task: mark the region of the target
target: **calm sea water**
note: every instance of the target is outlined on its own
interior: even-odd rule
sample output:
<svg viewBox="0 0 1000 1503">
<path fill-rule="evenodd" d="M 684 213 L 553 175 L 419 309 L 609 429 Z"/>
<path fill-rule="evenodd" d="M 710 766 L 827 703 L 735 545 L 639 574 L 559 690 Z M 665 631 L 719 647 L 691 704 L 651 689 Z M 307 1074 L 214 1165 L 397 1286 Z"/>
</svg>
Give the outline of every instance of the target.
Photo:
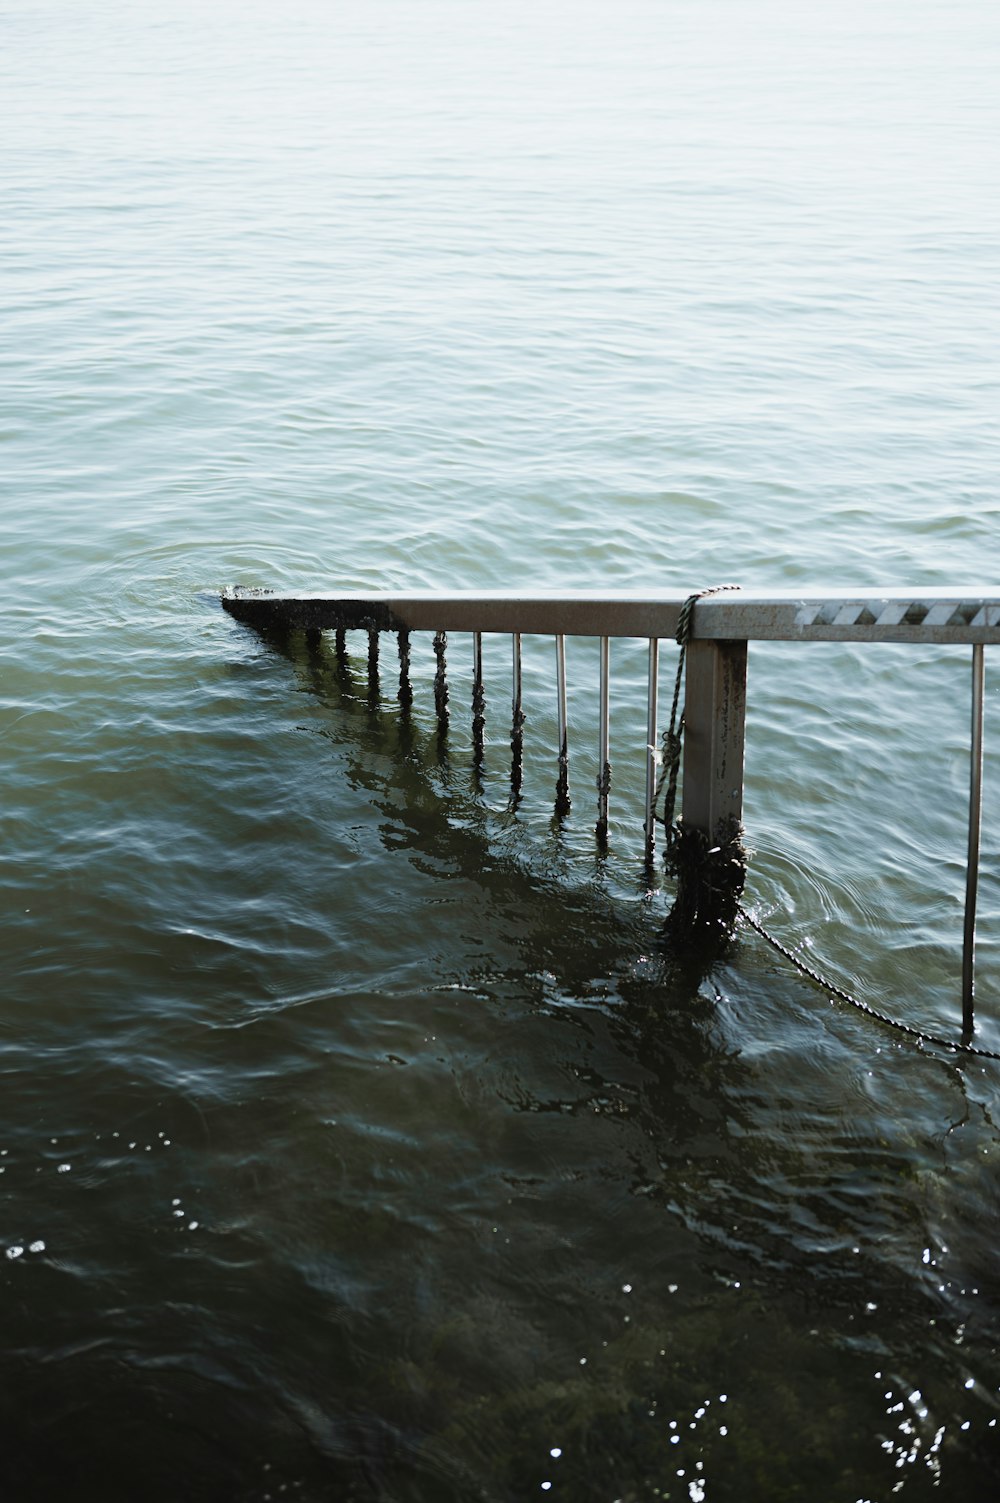
<svg viewBox="0 0 1000 1503">
<path fill-rule="evenodd" d="M 4 935 L 0 1131 L 0 1465 L 4 1499 L 385 1500 L 868 1500 L 993 1497 L 1000 1477 L 1000 1301 L 997 1260 L 1000 1067 L 935 1056 L 813 992 L 749 934 L 709 976 L 667 964 L 656 942 L 670 892 L 649 889 L 639 868 L 645 663 L 641 643 L 614 645 L 614 806 L 608 856 L 593 844 L 596 645 L 570 644 L 574 810 L 556 827 L 552 644 L 526 643 L 526 782 L 510 806 L 507 644 L 487 641 L 489 741 L 481 778 L 470 755 L 468 644 L 452 642 L 453 727 L 444 748 L 434 734 L 430 644 L 414 642 L 415 714 L 401 722 L 387 647 L 376 693 L 359 637 L 339 664 L 330 644 L 269 644 L 221 613 L 216 592 L 234 581 L 282 588 L 852 586 L 996 583 L 1000 385 L 1000 12 L 990 0 L 802 6 L 750 0 L 232 2 L 13 0 L 0 11 L 0 438 L 5 594 L 0 624 L 0 890 Z M 968 760 L 968 653 L 928 648 L 753 647 L 746 803 L 750 902 L 780 935 L 894 1016 L 956 1035 Z M 990 679 L 979 971 L 980 1042 L 1000 1049 L 1000 724 Z"/>
</svg>

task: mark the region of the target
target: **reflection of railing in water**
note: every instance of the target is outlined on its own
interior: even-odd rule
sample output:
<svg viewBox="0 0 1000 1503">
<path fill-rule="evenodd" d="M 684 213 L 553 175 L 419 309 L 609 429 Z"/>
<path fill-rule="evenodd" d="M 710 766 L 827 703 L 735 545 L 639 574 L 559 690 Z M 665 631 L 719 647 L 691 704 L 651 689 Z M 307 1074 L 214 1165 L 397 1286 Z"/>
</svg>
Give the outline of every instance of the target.
<svg viewBox="0 0 1000 1503">
<path fill-rule="evenodd" d="M 984 645 L 1000 641 L 1000 588 L 984 590 L 778 592 L 763 594 L 743 591 L 710 594 L 693 605 L 686 658 L 682 799 L 681 818 L 686 831 L 700 831 L 709 843 L 742 819 L 747 643 L 754 640 L 967 644 L 973 647 L 972 761 L 963 964 L 963 1027 L 969 1033 L 973 1025 L 975 919 L 981 817 Z M 566 635 L 600 638 L 600 702 L 598 735 L 597 824 L 599 838 L 606 836 L 611 780 L 609 755 L 610 637 L 643 638 L 649 643 L 644 832 L 647 861 L 654 855 L 659 642 L 676 636 L 688 592 L 524 595 L 472 591 L 319 595 L 235 589 L 223 595 L 228 612 L 253 625 L 336 631 L 339 651 L 347 628 L 370 632 L 369 664 L 378 672 L 378 632 L 399 633 L 400 703 L 409 705 L 409 635 L 413 630 L 434 632 L 436 712 L 443 730 L 448 722 L 446 640 L 448 631 L 471 632 L 474 640 L 473 736 L 476 759 L 481 761 L 484 729 L 483 633 L 509 633 L 513 644 L 512 743 L 514 791 L 520 786 L 524 719 L 521 694 L 521 634 L 551 635 L 555 638 L 558 723 L 556 809 L 563 813 L 569 806 L 569 753 L 566 704 Z"/>
</svg>

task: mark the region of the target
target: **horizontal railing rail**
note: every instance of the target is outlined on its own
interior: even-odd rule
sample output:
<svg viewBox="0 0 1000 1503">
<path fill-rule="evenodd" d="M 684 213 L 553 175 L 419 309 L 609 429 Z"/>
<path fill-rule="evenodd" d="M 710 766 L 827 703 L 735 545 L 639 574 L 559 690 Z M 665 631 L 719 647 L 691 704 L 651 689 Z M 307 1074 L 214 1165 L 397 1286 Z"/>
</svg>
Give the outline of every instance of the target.
<svg viewBox="0 0 1000 1503">
<path fill-rule="evenodd" d="M 610 675 L 608 645 L 610 638 L 645 638 L 649 650 L 644 833 L 647 862 L 654 855 L 658 769 L 658 690 L 660 641 L 677 638 L 685 643 L 683 768 L 681 820 L 685 830 L 700 832 L 708 846 L 742 824 L 747 648 L 749 641 L 896 643 L 973 647 L 971 773 L 963 971 L 963 1027 L 973 1029 L 975 914 L 978 885 L 983 749 L 984 647 L 1000 642 L 1000 587 L 753 592 L 729 586 L 692 596 L 690 592 L 595 591 L 530 593 L 511 591 L 403 591 L 282 594 L 238 587 L 223 593 L 223 605 L 233 616 L 261 629 L 368 631 L 376 661 L 378 633 L 395 631 L 400 638 L 401 702 L 408 704 L 409 633 L 417 630 L 435 633 L 435 702 L 439 718 L 447 722 L 445 655 L 447 632 L 469 632 L 474 640 L 473 724 L 478 756 L 483 751 L 482 635 L 509 633 L 513 646 L 512 742 L 515 786 L 519 786 L 523 714 L 521 698 L 521 638 L 528 633 L 555 637 L 558 746 L 557 812 L 569 808 L 569 758 L 566 704 L 566 636 L 600 638 L 600 700 L 598 740 L 597 831 L 602 838 L 607 832 L 611 771 L 609 759 Z"/>
<path fill-rule="evenodd" d="M 533 593 L 489 591 L 450 591 L 307 593 L 281 594 L 237 588 L 223 596 L 225 606 L 234 615 L 261 625 L 271 621 L 305 629 L 363 628 L 379 630 L 430 630 L 565 635 L 674 638 L 688 591 Z M 1000 587 L 959 593 L 948 589 L 885 592 L 827 591 L 822 593 L 734 591 L 702 598 L 694 608 L 692 639 L 717 640 L 850 641 L 951 644 L 1000 643 Z"/>
</svg>

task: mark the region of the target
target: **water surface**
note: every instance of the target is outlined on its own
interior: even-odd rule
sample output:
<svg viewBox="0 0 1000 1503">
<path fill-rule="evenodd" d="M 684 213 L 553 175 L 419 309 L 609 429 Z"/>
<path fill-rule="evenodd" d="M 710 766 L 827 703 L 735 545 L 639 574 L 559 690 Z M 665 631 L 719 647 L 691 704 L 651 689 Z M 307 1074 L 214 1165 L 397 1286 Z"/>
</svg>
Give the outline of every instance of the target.
<svg viewBox="0 0 1000 1503">
<path fill-rule="evenodd" d="M 488 745 L 477 777 L 470 743 L 471 647 L 451 643 L 452 724 L 443 746 L 434 727 L 430 642 L 414 639 L 414 713 L 400 715 L 388 640 L 375 692 L 364 639 L 268 642 L 221 613 L 216 594 L 232 581 L 283 588 L 895 587 L 988 582 L 996 572 L 1000 307 L 999 18 L 990 4 L 588 3 L 103 4 L 39 0 L 1 14 L 0 439 L 7 600 L 0 631 L 5 998 L 0 1019 L 0 1199 L 4 1325 L 1 1465 L 10 1497 L 375 1500 L 868 1499 L 992 1496 L 998 1480 L 997 1067 L 924 1051 L 813 991 L 749 934 L 709 972 L 668 962 L 657 942 L 670 891 L 645 880 L 639 859 L 645 668 L 643 644 L 614 644 L 613 805 L 608 854 L 594 846 L 597 644 L 570 644 L 573 811 L 553 823 L 555 712 L 552 643 L 527 641 L 525 785 L 510 801 L 507 643 L 487 641 Z M 759 645 L 751 648 L 746 805 L 753 910 L 847 985 L 911 1024 L 957 1035 L 968 760 L 969 654 L 936 648 Z M 1000 1049 L 997 693 L 990 679 L 979 963 L 979 1042 Z"/>
</svg>

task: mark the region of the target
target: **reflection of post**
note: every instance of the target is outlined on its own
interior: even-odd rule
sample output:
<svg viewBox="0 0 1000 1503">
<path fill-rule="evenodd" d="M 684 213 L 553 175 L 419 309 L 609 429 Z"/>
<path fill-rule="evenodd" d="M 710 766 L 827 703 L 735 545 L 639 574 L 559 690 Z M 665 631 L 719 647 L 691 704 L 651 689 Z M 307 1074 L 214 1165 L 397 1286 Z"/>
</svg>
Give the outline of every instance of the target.
<svg viewBox="0 0 1000 1503">
<path fill-rule="evenodd" d="M 970 1035 L 974 1029 L 974 958 L 981 824 L 983 755 L 984 662 L 983 644 L 973 644 L 970 794 L 966 897 L 964 931 L 962 996 L 963 1012 L 963 1032 Z"/>
<path fill-rule="evenodd" d="M 714 845 L 721 828 L 742 820 L 746 687 L 747 642 L 690 640 L 687 646 L 686 661 L 682 815 L 686 829 L 698 828 Z"/>
</svg>

